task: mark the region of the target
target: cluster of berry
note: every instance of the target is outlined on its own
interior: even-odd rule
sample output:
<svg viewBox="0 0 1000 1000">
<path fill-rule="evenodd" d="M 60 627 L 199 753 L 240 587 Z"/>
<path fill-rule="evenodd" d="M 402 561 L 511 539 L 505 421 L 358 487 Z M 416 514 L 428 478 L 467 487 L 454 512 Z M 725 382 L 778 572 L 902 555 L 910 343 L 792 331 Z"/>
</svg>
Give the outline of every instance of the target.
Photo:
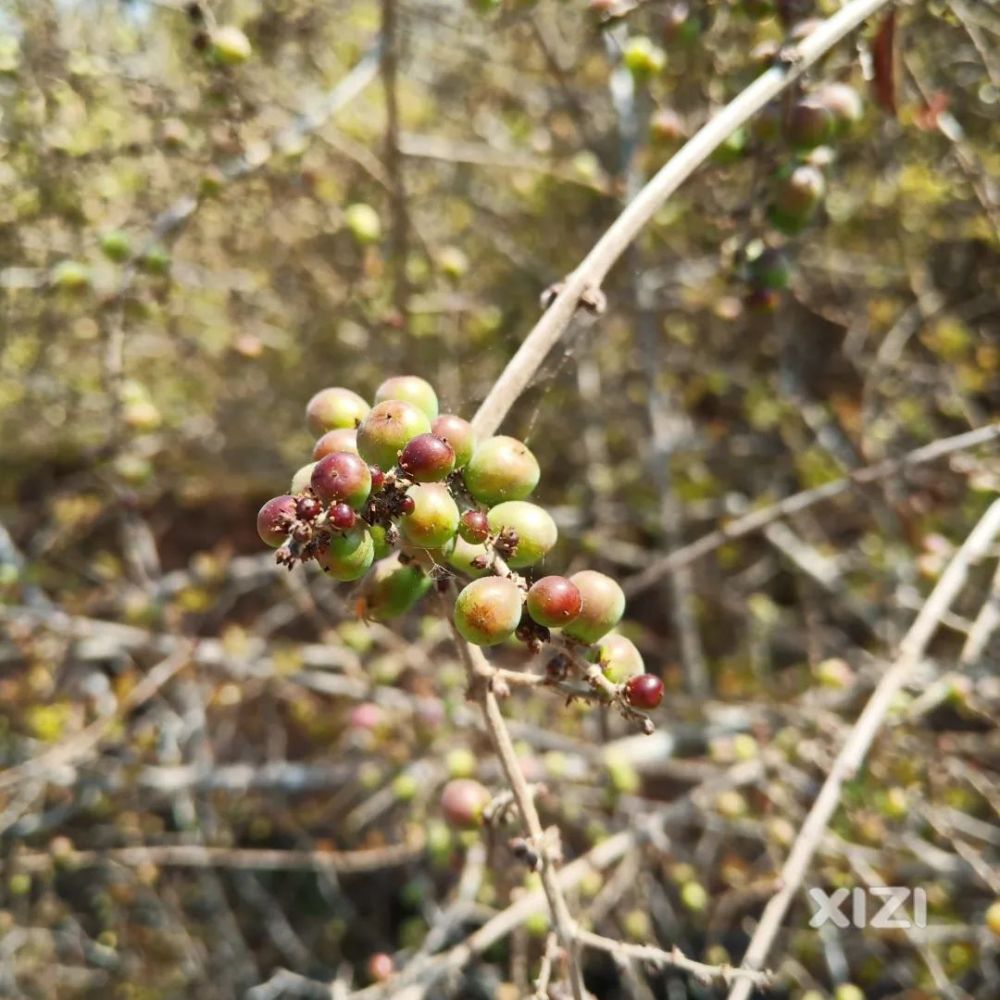
<svg viewBox="0 0 1000 1000">
<path fill-rule="evenodd" d="M 267 501 L 257 516 L 260 539 L 277 550 L 278 562 L 289 567 L 313 559 L 337 581 L 359 581 L 363 616 L 383 622 L 410 609 L 428 590 L 433 580 L 467 579 L 454 604 L 454 625 L 467 642 L 489 647 L 516 637 L 536 651 L 558 628 L 563 644 L 592 664 L 599 664 L 605 681 L 618 687 L 624 706 L 649 709 L 659 704 L 664 688 L 658 676 L 645 674 L 641 656 L 630 639 L 612 631 L 623 616 L 626 598 L 617 583 L 603 573 L 585 570 L 568 577 L 549 575 L 532 581 L 518 571 L 530 572 L 557 543 L 557 526 L 546 509 L 528 500 L 541 478 L 538 462 L 524 442 L 502 435 L 478 442 L 471 424 L 455 414 L 441 414 L 434 387 L 416 376 L 397 376 L 379 385 L 372 407 L 351 389 L 329 388 L 316 393 L 307 406 L 307 424 L 317 436 L 312 461 L 295 473 L 289 493 Z"/>
</svg>

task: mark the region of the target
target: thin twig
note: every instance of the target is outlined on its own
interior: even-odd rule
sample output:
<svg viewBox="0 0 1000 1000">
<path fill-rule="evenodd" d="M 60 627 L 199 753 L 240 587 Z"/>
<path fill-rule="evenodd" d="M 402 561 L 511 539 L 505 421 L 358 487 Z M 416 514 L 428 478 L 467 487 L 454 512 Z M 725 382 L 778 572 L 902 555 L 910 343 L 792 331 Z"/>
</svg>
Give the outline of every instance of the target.
<svg viewBox="0 0 1000 1000">
<path fill-rule="evenodd" d="M 892 0 L 852 0 L 792 49 L 791 57 L 767 70 L 702 127 L 657 173 L 635 197 L 566 280 L 565 285 L 521 345 L 477 411 L 472 423 L 480 437 L 494 433 L 569 325 L 585 290 L 599 287 L 612 266 L 678 187 L 736 130 L 791 84 L 840 40 Z"/>
<path fill-rule="evenodd" d="M 776 503 L 744 515 L 687 545 L 654 561 L 644 570 L 623 582 L 623 589 L 629 598 L 646 589 L 667 573 L 695 561 L 728 542 L 758 531 L 775 522 L 846 493 L 852 486 L 873 483 L 910 467 L 930 462 L 949 455 L 1000 439 L 1000 423 L 996 423 L 948 438 L 943 438 L 909 452 L 897 459 L 891 459 L 859 469 L 844 477 L 792 495 Z"/>
<path fill-rule="evenodd" d="M 945 613 L 954 601 L 965 582 L 971 565 L 984 556 L 1000 530 L 1000 501 L 994 501 L 949 564 L 901 643 L 896 660 L 883 676 L 846 739 L 791 849 L 780 875 L 780 889 L 766 906 L 748 948 L 743 964 L 746 969 L 761 969 L 786 912 L 799 888 L 839 801 L 842 785 L 857 772 L 896 695 L 918 666 Z M 752 984 L 741 979 L 730 992 L 728 1000 L 748 1000 Z"/>
</svg>

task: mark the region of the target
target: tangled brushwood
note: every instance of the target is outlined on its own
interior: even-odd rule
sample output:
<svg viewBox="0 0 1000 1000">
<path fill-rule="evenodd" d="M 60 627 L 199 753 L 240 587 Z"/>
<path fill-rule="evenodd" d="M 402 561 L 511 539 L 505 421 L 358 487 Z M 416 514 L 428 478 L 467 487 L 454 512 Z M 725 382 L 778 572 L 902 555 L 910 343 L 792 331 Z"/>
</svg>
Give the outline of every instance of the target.
<svg viewBox="0 0 1000 1000">
<path fill-rule="evenodd" d="M 603 573 L 585 569 L 568 578 L 535 572 L 558 540 L 556 522 L 543 507 L 528 500 L 538 484 L 541 470 L 530 448 L 515 438 L 497 435 L 477 443 L 471 424 L 456 414 L 440 414 L 437 395 L 430 384 L 417 376 L 396 376 L 379 385 L 372 407 L 354 391 L 336 386 L 319 391 L 306 405 L 307 426 L 318 435 L 311 462 L 295 472 L 289 492 L 266 501 L 257 517 L 257 533 L 286 568 L 313 560 L 336 582 L 359 582 L 358 607 L 363 618 L 384 622 L 406 613 L 435 585 L 447 591 L 454 579 L 463 585 L 453 604 L 453 624 L 459 637 L 477 646 L 495 646 L 515 639 L 533 653 L 552 650 L 546 677 L 572 698 L 574 689 L 564 685 L 574 674 L 585 682 L 590 693 L 651 733 L 654 725 L 642 710 L 656 709 L 663 697 L 663 680 L 645 672 L 641 655 L 629 638 L 613 631 L 625 613 L 625 595 L 617 583 Z"/>
</svg>

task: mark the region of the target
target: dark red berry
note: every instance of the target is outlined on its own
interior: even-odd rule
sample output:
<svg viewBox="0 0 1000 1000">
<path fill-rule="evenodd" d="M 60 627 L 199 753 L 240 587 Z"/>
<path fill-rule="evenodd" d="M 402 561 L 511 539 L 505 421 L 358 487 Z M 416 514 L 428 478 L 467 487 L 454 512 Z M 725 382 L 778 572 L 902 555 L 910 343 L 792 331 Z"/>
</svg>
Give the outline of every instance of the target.
<svg viewBox="0 0 1000 1000">
<path fill-rule="evenodd" d="M 402 497 L 399 502 L 399 512 L 403 515 L 410 515 L 414 513 L 416 505 L 414 499 L 410 496 L 407 495 Z"/>
<path fill-rule="evenodd" d="M 482 543 L 489 537 L 489 522 L 486 514 L 477 510 L 467 510 L 461 517 L 458 531 L 463 540 L 473 545 Z"/>
<path fill-rule="evenodd" d="M 421 483 L 442 481 L 455 467 L 455 452 L 449 443 L 431 433 L 425 433 L 412 438 L 403 449 L 399 458 L 399 467 L 413 480 Z"/>
<path fill-rule="evenodd" d="M 658 677 L 651 674 L 640 674 L 630 678 L 625 684 L 625 697 L 629 704 L 636 708 L 649 709 L 655 709 L 662 701 L 664 690 L 663 681 Z"/>
<path fill-rule="evenodd" d="M 311 521 L 318 517 L 322 510 L 322 506 L 319 501 L 311 497 L 302 497 L 296 501 L 296 512 L 299 519 L 307 521 Z"/>
<path fill-rule="evenodd" d="M 336 452 L 326 456 L 317 462 L 311 474 L 311 485 L 313 490 L 323 502 L 345 501 L 354 507 L 361 507 L 368 498 L 371 487 L 371 477 L 368 466 L 358 455 L 347 452 Z"/>
<path fill-rule="evenodd" d="M 267 501 L 260 510 L 257 516 L 257 525 L 258 535 L 265 544 L 273 548 L 279 547 L 285 540 L 288 535 L 297 513 L 295 499 L 288 495 L 283 495 Z"/>
<path fill-rule="evenodd" d="M 582 596 L 578 587 L 570 580 L 561 576 L 553 575 L 541 578 L 532 585 L 527 594 L 527 609 L 533 620 L 542 626 L 559 627 L 573 621 L 580 613 L 582 606 Z"/>
<path fill-rule="evenodd" d="M 375 492 L 381 489 L 385 481 L 385 474 L 377 465 L 369 465 L 369 471 L 371 478 L 371 491 Z"/>
<path fill-rule="evenodd" d="M 348 530 L 354 527 L 356 520 L 356 515 L 353 509 L 346 502 L 340 501 L 333 504 L 329 511 L 328 517 L 331 524 L 336 528 L 342 530 Z"/>
</svg>

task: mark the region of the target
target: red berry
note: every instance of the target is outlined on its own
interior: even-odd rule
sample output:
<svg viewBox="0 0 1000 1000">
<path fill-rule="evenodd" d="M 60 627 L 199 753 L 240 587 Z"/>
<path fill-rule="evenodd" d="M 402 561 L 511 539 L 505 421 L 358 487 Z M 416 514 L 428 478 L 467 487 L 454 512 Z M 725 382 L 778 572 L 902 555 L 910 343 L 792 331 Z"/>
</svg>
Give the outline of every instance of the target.
<svg viewBox="0 0 1000 1000">
<path fill-rule="evenodd" d="M 413 497 L 407 495 L 401 498 L 399 502 L 399 512 L 403 515 L 410 515 L 414 513 L 416 505 Z"/>
<path fill-rule="evenodd" d="M 385 480 L 385 475 L 381 469 L 375 465 L 369 465 L 369 471 L 371 478 L 371 491 L 375 492 L 381 489 Z"/>
<path fill-rule="evenodd" d="M 461 517 L 458 531 L 463 540 L 471 544 L 476 545 L 483 543 L 489 537 L 489 522 L 486 514 L 477 510 L 467 510 Z"/>
<path fill-rule="evenodd" d="M 577 617 L 582 607 L 582 595 L 576 585 L 567 578 L 556 575 L 542 577 L 532 585 L 527 594 L 527 609 L 533 620 L 542 626 L 557 627 L 567 624 Z"/>
<path fill-rule="evenodd" d="M 336 528 L 342 530 L 348 530 L 354 527 L 356 520 L 356 514 L 349 504 L 340 501 L 333 504 L 328 515 L 331 524 Z"/>
<path fill-rule="evenodd" d="M 358 455 L 347 452 L 336 452 L 321 459 L 314 468 L 311 475 L 311 487 L 319 498 L 325 502 L 344 501 L 355 507 L 359 507 L 367 500 L 371 486 L 371 476 L 367 465 Z"/>
<path fill-rule="evenodd" d="M 276 548 L 283 544 L 297 515 L 296 502 L 294 498 L 288 495 L 283 495 L 267 501 L 260 510 L 257 516 L 257 529 L 259 537 L 269 547 Z"/>
<path fill-rule="evenodd" d="M 302 497 L 296 501 L 296 512 L 299 519 L 306 521 L 310 521 L 318 517 L 322 510 L 322 506 L 319 501 L 312 497 Z"/>
<path fill-rule="evenodd" d="M 626 683 L 625 696 L 628 703 L 634 707 L 645 709 L 655 709 L 662 701 L 664 690 L 663 681 L 658 677 L 651 674 L 641 674 L 631 677 Z"/>
<path fill-rule="evenodd" d="M 412 438 L 406 445 L 400 454 L 399 463 L 400 468 L 415 481 L 423 483 L 442 481 L 453 470 L 455 463 L 455 451 L 446 441 L 432 433 L 425 433 Z"/>
</svg>

